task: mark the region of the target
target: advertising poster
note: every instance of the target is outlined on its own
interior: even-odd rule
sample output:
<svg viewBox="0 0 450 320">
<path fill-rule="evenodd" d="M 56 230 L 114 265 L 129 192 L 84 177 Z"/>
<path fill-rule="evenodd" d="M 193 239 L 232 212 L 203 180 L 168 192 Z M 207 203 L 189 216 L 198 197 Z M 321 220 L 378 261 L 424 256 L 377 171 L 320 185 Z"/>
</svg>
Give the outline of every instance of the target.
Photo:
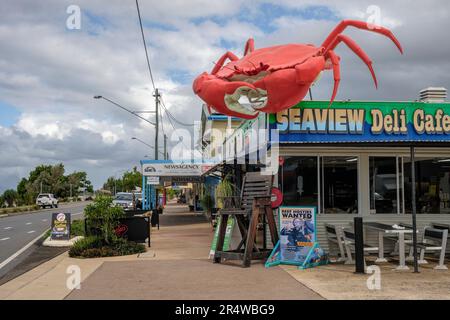
<svg viewBox="0 0 450 320">
<path fill-rule="evenodd" d="M 279 214 L 280 238 L 280 259 L 283 263 L 290 264 L 302 264 L 305 260 L 311 248 L 314 244 L 316 238 L 315 231 L 315 207 L 279 207 Z"/>
<path fill-rule="evenodd" d="M 71 215 L 70 213 L 53 213 L 52 215 L 51 234 L 51 239 L 54 240 L 70 240 Z"/>
<path fill-rule="evenodd" d="M 328 256 L 325 254 L 316 241 L 316 207 L 307 207 L 285 206 L 278 209 L 280 235 L 280 239 L 266 262 L 266 267 L 282 264 L 296 265 L 303 269 L 324 264 L 328 262 Z"/>
</svg>

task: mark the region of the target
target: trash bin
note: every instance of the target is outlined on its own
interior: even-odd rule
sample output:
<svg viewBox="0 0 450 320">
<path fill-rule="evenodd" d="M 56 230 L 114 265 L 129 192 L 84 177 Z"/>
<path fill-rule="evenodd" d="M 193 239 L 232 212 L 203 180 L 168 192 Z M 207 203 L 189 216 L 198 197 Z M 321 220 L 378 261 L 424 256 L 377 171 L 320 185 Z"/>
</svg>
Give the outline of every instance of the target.
<svg viewBox="0 0 450 320">
<path fill-rule="evenodd" d="M 159 229 L 159 210 L 155 209 L 153 210 L 152 211 L 151 221 L 152 227 L 158 226 L 158 231 Z"/>
</svg>

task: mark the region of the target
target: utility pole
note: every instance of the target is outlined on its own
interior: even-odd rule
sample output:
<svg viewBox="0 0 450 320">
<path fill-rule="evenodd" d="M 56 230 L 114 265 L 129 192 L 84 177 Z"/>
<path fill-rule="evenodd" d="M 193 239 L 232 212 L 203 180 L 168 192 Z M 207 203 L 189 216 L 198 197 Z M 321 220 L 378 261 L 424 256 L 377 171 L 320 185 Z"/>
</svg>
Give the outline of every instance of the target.
<svg viewBox="0 0 450 320">
<path fill-rule="evenodd" d="M 155 108 L 156 106 L 155 115 L 155 160 L 158 160 L 158 143 L 159 123 L 159 102 L 160 94 L 158 88 L 156 88 L 153 96 L 155 97 Z"/>
<path fill-rule="evenodd" d="M 164 134 L 164 159 L 167 160 L 168 160 L 167 153 L 167 136 L 168 135 Z"/>
</svg>

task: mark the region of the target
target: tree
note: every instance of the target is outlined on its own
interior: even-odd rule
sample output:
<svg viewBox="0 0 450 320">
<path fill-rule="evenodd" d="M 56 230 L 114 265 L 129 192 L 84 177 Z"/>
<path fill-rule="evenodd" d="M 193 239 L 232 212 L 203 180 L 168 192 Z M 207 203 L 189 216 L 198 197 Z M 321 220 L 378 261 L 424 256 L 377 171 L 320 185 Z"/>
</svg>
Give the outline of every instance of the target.
<svg viewBox="0 0 450 320">
<path fill-rule="evenodd" d="M 79 189 L 83 189 L 89 192 L 93 192 L 93 188 L 91 183 L 87 178 L 87 172 L 75 172 L 65 176 L 65 169 L 63 164 L 60 163 L 55 165 L 40 165 L 30 172 L 28 179 L 24 178 L 20 181 L 17 187 L 18 201 L 21 204 L 33 204 L 37 196 L 40 192 L 47 193 L 52 193 L 59 198 L 65 198 L 70 196 L 72 190 L 72 196 L 78 196 Z"/>
<path fill-rule="evenodd" d="M 105 183 L 103 185 L 103 189 L 105 190 L 109 190 L 113 195 L 115 191 L 115 178 L 113 177 L 109 177 Z"/>
<path fill-rule="evenodd" d="M 1 196 L 0 194 L 0 208 L 6 207 L 5 206 L 5 201 L 2 194 Z"/>
<path fill-rule="evenodd" d="M 20 205 L 27 204 L 28 204 L 27 189 L 28 180 L 26 178 L 22 178 L 17 187 L 18 198 L 19 202 Z"/>
<path fill-rule="evenodd" d="M 136 189 L 136 187 L 140 187 L 142 183 L 142 175 L 139 171 L 138 172 L 136 166 L 135 168 L 134 166 L 133 171 L 129 172 L 128 171 L 124 173 L 122 180 L 124 189 L 128 192 L 130 192 Z"/>
<path fill-rule="evenodd" d="M 12 207 L 16 202 L 17 204 L 18 196 L 18 195 L 16 191 L 12 189 L 9 189 L 4 192 L 2 197 L 7 204 L 8 207 Z"/>
</svg>

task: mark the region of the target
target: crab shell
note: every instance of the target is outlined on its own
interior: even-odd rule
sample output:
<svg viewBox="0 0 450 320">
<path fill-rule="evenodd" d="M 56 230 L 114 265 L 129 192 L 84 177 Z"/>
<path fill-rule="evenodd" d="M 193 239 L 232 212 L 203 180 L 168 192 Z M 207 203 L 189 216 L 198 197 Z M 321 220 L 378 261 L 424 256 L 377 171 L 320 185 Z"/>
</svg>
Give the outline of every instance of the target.
<svg viewBox="0 0 450 320">
<path fill-rule="evenodd" d="M 291 107 L 299 102 L 304 98 L 312 84 L 324 69 L 329 69 L 329 64 L 321 53 L 321 49 L 312 45 L 294 44 L 290 44 L 257 49 L 238 60 L 229 62 L 218 70 L 215 74 L 204 73 L 197 77 L 193 85 L 194 92 L 210 106 L 220 113 L 247 119 L 255 118 L 259 112 L 275 113 Z M 248 100 L 248 103 L 243 103 L 243 100 Z"/>
</svg>

